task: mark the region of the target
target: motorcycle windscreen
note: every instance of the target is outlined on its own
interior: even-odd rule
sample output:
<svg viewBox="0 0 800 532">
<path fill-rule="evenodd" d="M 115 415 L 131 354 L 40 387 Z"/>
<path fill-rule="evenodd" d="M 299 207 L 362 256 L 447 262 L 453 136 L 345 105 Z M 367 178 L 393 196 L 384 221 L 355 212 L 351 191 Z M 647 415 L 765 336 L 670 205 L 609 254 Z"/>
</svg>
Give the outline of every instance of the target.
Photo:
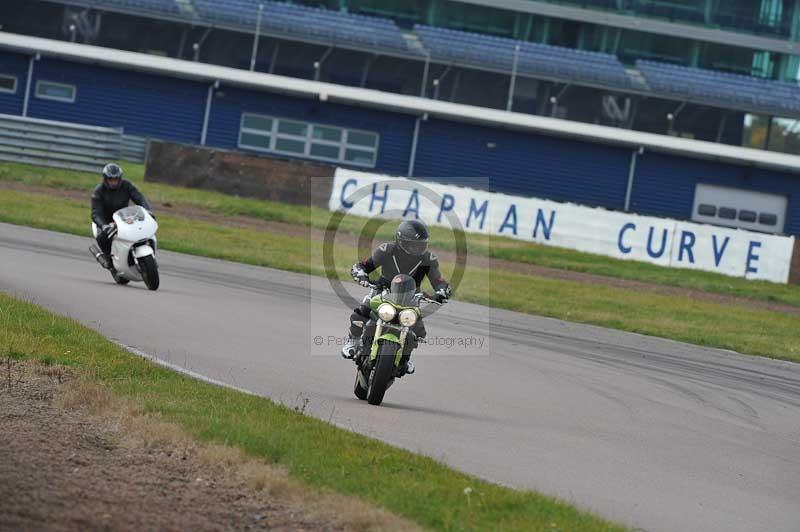
<svg viewBox="0 0 800 532">
<path fill-rule="evenodd" d="M 400 288 L 396 286 L 392 286 L 390 290 L 385 294 L 384 298 L 388 301 L 398 306 L 407 307 L 414 306 L 414 297 L 416 293 L 416 287 L 414 284 L 413 287 L 406 287 Z"/>
<path fill-rule="evenodd" d="M 116 213 L 121 219 L 127 223 L 133 223 L 133 221 L 145 221 L 145 213 L 144 209 L 140 206 L 130 206 L 119 210 Z"/>
</svg>

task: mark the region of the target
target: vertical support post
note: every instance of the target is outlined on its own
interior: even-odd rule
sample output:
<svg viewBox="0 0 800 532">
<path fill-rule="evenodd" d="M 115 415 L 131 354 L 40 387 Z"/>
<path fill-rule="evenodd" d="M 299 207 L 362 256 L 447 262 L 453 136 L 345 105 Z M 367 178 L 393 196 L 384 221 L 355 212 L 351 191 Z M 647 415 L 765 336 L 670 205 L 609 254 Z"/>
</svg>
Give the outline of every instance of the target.
<svg viewBox="0 0 800 532">
<path fill-rule="evenodd" d="M 430 54 L 426 54 L 426 56 L 421 84 L 420 91 L 420 97 L 426 97 L 427 91 L 427 85 L 429 73 L 430 65 Z"/>
<path fill-rule="evenodd" d="M 771 139 L 773 128 L 773 116 L 769 116 L 766 136 L 765 137 L 765 143 L 763 147 L 764 150 L 769 150 L 769 147 Z"/>
<path fill-rule="evenodd" d="M 628 129 L 633 129 L 634 127 L 635 121 L 638 115 L 638 111 L 640 103 L 640 97 L 633 97 L 629 116 L 625 126 Z"/>
<path fill-rule="evenodd" d="M 194 53 L 194 61 L 199 63 L 200 52 L 203 45 L 205 41 L 209 36 L 213 28 L 208 27 L 203 34 L 199 40 L 192 45 Z"/>
<path fill-rule="evenodd" d="M 527 18 L 526 26 L 522 41 L 523 40 L 528 41 L 530 40 L 533 24 L 533 14 L 529 14 Z"/>
<path fill-rule="evenodd" d="M 632 151 L 629 169 L 628 180 L 624 205 L 624 211 L 629 213 L 634 180 L 638 155 L 643 153 L 644 149 L 642 146 Z"/>
<path fill-rule="evenodd" d="M 438 100 L 439 91 L 442 83 L 447 75 L 448 75 L 453 65 L 448 65 L 437 78 L 433 80 L 434 90 L 433 99 Z"/>
<path fill-rule="evenodd" d="M 520 45 L 516 44 L 515 48 L 512 71 L 511 76 L 506 109 L 508 111 L 512 111 L 516 80 L 517 74 L 518 64 L 520 49 Z"/>
<path fill-rule="evenodd" d="M 427 119 L 427 114 L 416 118 L 415 125 L 412 140 L 411 150 L 407 175 L 409 178 L 413 177 L 415 169 L 415 165 L 421 122 L 423 119 Z"/>
<path fill-rule="evenodd" d="M 427 8 L 425 14 L 426 24 L 430 26 L 435 26 L 438 18 L 439 2 L 438 0 L 434 0 L 427 3 Z"/>
<path fill-rule="evenodd" d="M 321 70 L 325 62 L 333 51 L 334 48 L 332 44 L 324 53 L 319 60 L 314 62 L 313 66 L 314 70 L 314 81 L 319 81 L 320 76 L 321 74 Z"/>
<path fill-rule="evenodd" d="M 456 98 L 457 92 L 460 87 L 461 78 L 463 70 L 458 70 L 455 75 L 454 81 L 451 86 L 449 101 L 454 102 Z"/>
<path fill-rule="evenodd" d="M 102 22 L 103 12 L 97 11 L 95 14 L 95 22 L 94 35 L 95 41 L 99 39 L 101 27 L 102 27 Z"/>
<path fill-rule="evenodd" d="M 263 3 L 259 3 L 257 21 L 255 35 L 254 35 L 252 51 L 251 55 L 250 70 L 251 72 L 255 70 L 256 58 L 258 52 L 258 48 L 260 35 L 260 29 L 264 6 Z"/>
<path fill-rule="evenodd" d="M 790 40 L 797 41 L 800 37 L 800 1 L 795 0 L 792 7 L 790 14 Z M 800 242 L 796 245 L 800 246 Z"/>
<path fill-rule="evenodd" d="M 201 145 L 205 146 L 207 139 L 207 135 L 210 119 L 210 115 L 211 111 L 214 92 L 215 88 L 219 88 L 219 82 L 218 80 L 209 86 L 208 90 L 205 110 L 203 123 L 201 137 Z"/>
<path fill-rule="evenodd" d="M 700 67 L 701 48 L 703 45 L 697 41 L 693 41 L 690 46 L 690 53 L 689 62 L 691 67 Z"/>
<path fill-rule="evenodd" d="M 38 53 L 30 57 L 27 78 L 26 86 L 23 104 L 22 117 L 28 117 L 28 112 L 30 97 L 32 80 L 33 80 L 34 65 L 35 61 L 40 57 Z"/>
<path fill-rule="evenodd" d="M 608 37 L 610 29 L 609 27 L 602 27 L 601 30 L 602 33 L 600 47 L 600 51 L 607 54 L 608 41 Z"/>
<path fill-rule="evenodd" d="M 728 114 L 727 112 L 723 113 L 723 114 L 719 124 L 716 139 L 716 143 L 720 143 L 722 139 L 727 122 Z"/>
<path fill-rule="evenodd" d="M 616 54 L 619 50 L 622 33 L 623 30 L 621 28 L 617 28 L 615 34 L 616 32 L 613 45 L 613 50 L 608 51 L 607 53 Z"/>
<path fill-rule="evenodd" d="M 277 62 L 280 48 L 280 41 L 275 41 L 275 46 L 271 58 L 269 69 L 269 74 L 273 74 L 275 70 L 275 66 Z"/>
<path fill-rule="evenodd" d="M 176 57 L 179 59 L 183 59 L 184 52 L 187 39 L 188 35 L 188 27 L 184 27 L 181 36 Z"/>
<path fill-rule="evenodd" d="M 536 114 L 543 116 L 547 113 L 547 107 L 551 93 L 552 85 L 548 82 L 539 81 L 537 88 L 537 109 Z"/>
<path fill-rule="evenodd" d="M 789 283 L 794 284 L 800 285 L 800 239 L 795 237 L 794 247 L 793 251 L 793 255 L 790 264 Z"/>
<path fill-rule="evenodd" d="M 362 71 L 362 75 L 359 86 L 362 88 L 365 88 L 369 73 L 374 62 L 377 60 L 378 56 L 376 53 L 372 55 L 367 57 L 365 61 L 364 67 Z"/>
<path fill-rule="evenodd" d="M 704 0 L 704 21 L 707 25 L 712 23 L 713 5 L 713 0 Z"/>
</svg>

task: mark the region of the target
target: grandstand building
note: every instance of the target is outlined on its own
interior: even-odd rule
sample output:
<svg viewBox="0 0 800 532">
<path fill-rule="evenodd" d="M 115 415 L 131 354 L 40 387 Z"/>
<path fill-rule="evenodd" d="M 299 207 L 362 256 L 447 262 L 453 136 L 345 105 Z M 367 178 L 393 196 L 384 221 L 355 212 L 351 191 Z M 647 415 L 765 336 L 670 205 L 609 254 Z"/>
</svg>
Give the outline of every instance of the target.
<svg viewBox="0 0 800 532">
<path fill-rule="evenodd" d="M 800 88 L 797 81 L 800 68 L 800 0 L 467 0 L 328 0 L 284 2 L 252 0 L 5 0 L 0 7 L 0 23 L 5 31 L 92 44 L 347 85 L 636 130 L 793 153 L 800 151 Z"/>
</svg>

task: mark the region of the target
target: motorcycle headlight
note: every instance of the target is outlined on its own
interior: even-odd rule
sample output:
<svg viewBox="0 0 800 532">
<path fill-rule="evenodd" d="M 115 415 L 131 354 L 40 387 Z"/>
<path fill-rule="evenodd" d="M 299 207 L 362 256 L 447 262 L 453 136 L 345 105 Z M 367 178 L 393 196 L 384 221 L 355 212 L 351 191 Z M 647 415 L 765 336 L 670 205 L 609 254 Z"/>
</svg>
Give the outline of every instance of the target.
<svg viewBox="0 0 800 532">
<path fill-rule="evenodd" d="M 383 303 L 378 307 L 377 312 L 380 319 L 386 322 L 393 320 L 397 313 L 395 307 L 387 303 Z"/>
<path fill-rule="evenodd" d="M 406 327 L 413 327 L 418 319 L 417 314 L 414 310 L 409 309 L 405 309 L 399 313 L 399 320 L 401 324 Z"/>
</svg>

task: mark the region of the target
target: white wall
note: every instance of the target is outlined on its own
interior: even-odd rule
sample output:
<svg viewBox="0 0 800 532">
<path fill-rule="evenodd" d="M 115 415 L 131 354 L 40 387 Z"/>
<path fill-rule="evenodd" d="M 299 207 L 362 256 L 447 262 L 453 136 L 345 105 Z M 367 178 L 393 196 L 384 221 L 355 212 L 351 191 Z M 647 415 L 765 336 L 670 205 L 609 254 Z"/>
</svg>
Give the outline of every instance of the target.
<svg viewBox="0 0 800 532">
<path fill-rule="evenodd" d="M 344 210 L 360 216 L 372 216 L 417 218 L 430 225 L 451 226 L 448 216 L 456 218 L 465 231 L 496 235 L 608 256 L 625 260 L 637 260 L 670 267 L 702 270 L 751 279 L 760 279 L 780 283 L 788 283 L 794 238 L 644 216 L 539 199 L 518 197 L 450 185 L 389 177 L 337 168 L 329 205 L 330 210 Z"/>
</svg>

